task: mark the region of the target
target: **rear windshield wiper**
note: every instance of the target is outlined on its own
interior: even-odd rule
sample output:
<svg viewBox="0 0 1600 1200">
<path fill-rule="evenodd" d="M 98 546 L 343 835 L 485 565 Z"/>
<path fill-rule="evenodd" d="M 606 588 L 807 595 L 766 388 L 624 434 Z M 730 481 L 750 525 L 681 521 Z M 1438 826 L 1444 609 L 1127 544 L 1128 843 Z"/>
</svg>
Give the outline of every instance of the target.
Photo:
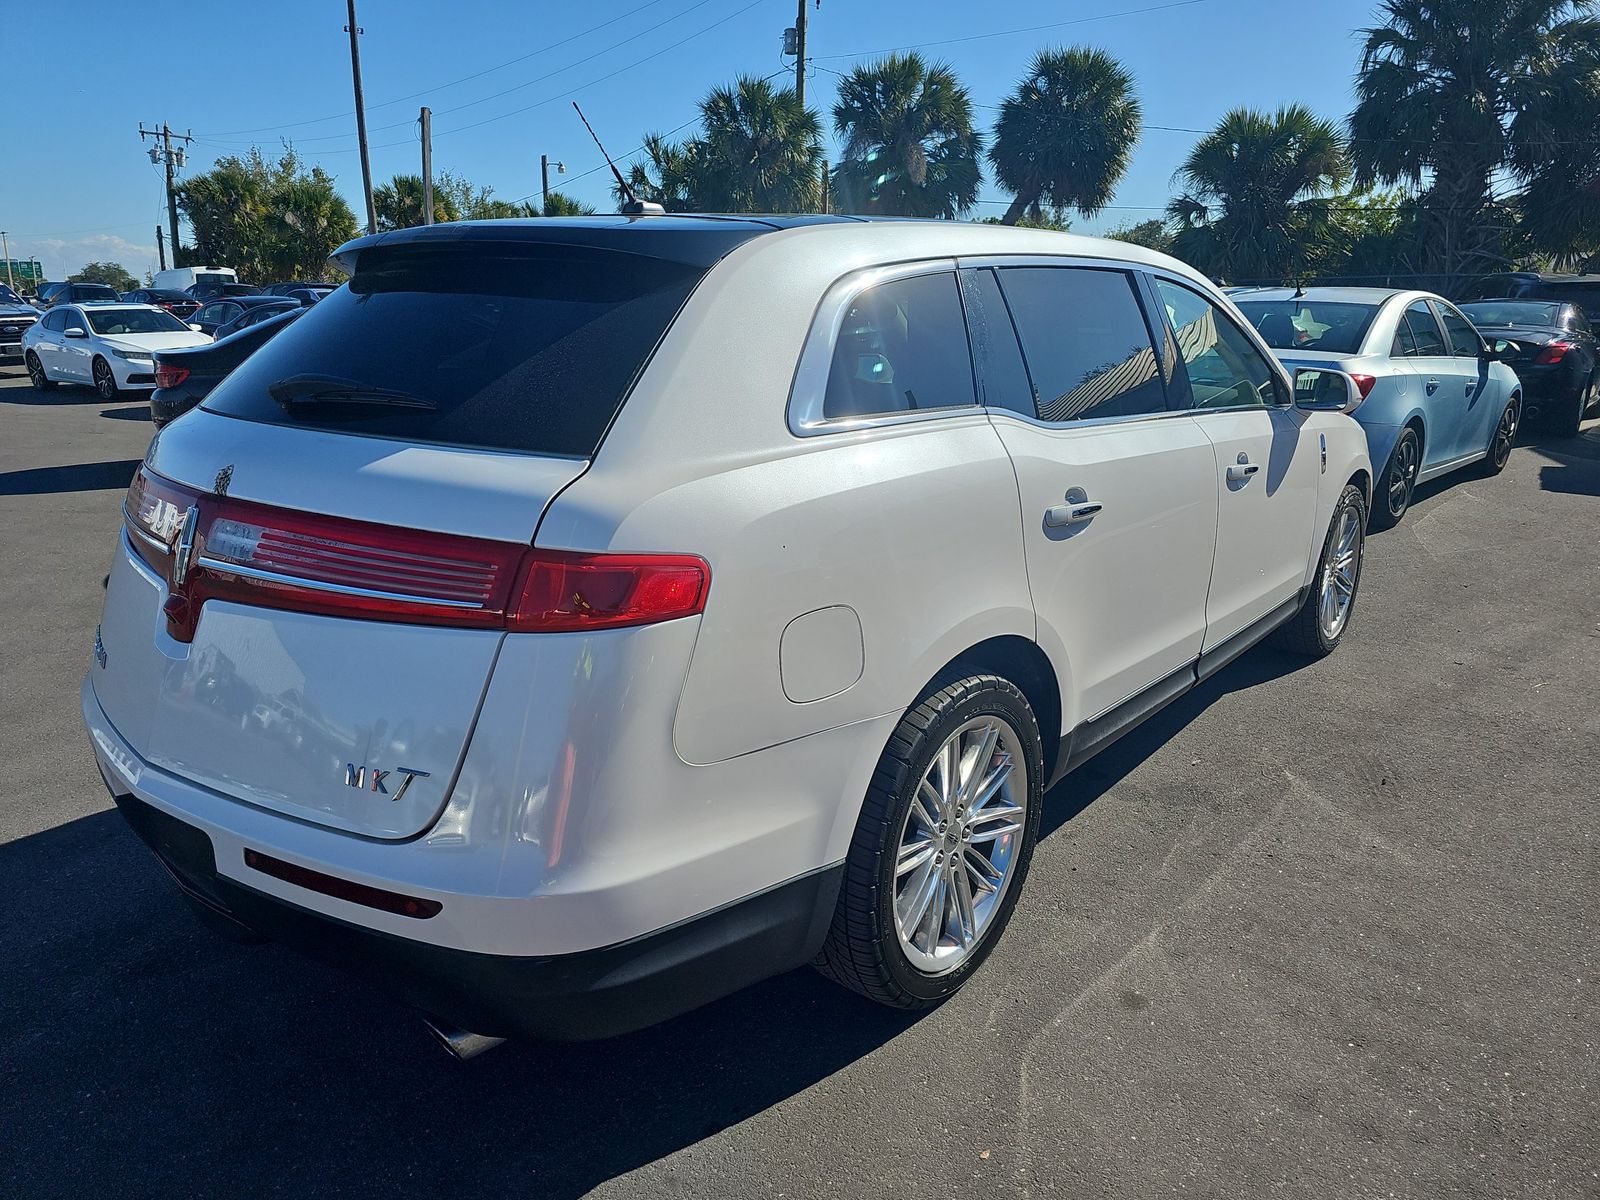
<svg viewBox="0 0 1600 1200">
<path fill-rule="evenodd" d="M 270 385 L 267 390 L 274 400 L 289 413 L 300 407 L 327 405 L 389 407 L 428 411 L 438 410 L 435 402 L 406 392 L 378 387 L 334 376 L 317 374 L 302 374 L 289 377 Z"/>
</svg>

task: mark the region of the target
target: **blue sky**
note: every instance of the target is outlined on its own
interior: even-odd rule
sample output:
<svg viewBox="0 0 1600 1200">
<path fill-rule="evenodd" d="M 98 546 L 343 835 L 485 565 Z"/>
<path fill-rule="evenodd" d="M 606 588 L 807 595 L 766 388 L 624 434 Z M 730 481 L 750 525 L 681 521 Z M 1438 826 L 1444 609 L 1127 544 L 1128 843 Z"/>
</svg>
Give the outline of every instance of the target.
<svg viewBox="0 0 1600 1200">
<path fill-rule="evenodd" d="M 115 259 L 138 273 L 155 264 L 154 228 L 165 220 L 161 173 L 146 157 L 137 126 L 165 121 L 194 133 L 187 172 L 204 171 L 216 157 L 290 139 L 304 159 L 324 166 L 362 217 L 344 3 L 339 0 L 282 0 L 167 9 L 102 0 L 4 5 L 0 43 L 35 64 L 17 125 L 0 165 L 0 219 L 15 258 L 37 256 L 53 280 L 93 259 Z M 418 106 L 433 108 L 435 164 L 513 200 L 536 192 L 541 152 L 569 167 L 552 185 L 609 209 L 608 176 L 569 104 L 577 98 L 614 156 L 636 149 L 644 133 L 691 123 L 705 90 L 744 73 L 766 75 L 784 68 L 779 37 L 795 16 L 795 0 L 596 0 L 579 4 L 500 0 L 359 0 L 363 63 L 374 180 L 419 170 Z M 1273 0 L 1019 0 L 987 5 L 930 0 L 824 0 L 810 9 L 808 100 L 829 127 L 837 73 L 890 48 L 914 46 L 952 65 L 973 95 L 982 126 L 1042 46 L 1086 44 L 1105 48 L 1132 69 L 1144 105 L 1146 132 L 1110 210 L 1074 225 L 1085 233 L 1157 215 L 1171 192 L 1170 177 L 1202 130 L 1235 105 L 1270 108 L 1296 100 L 1331 118 L 1348 114 L 1361 28 L 1373 23 L 1374 0 L 1329 0 L 1310 6 Z M 990 186 L 978 214 L 1003 212 L 1004 194 Z"/>
</svg>

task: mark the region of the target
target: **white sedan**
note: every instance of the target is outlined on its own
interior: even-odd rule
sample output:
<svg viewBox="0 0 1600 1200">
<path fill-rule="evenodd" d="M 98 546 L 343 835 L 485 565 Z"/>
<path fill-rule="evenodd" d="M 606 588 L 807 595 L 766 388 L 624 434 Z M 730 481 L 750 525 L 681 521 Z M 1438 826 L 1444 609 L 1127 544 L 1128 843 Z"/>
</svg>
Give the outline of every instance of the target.
<svg viewBox="0 0 1600 1200">
<path fill-rule="evenodd" d="M 106 304 L 57 305 L 23 334 L 22 347 L 25 363 L 34 388 L 44 392 L 60 381 L 93 386 L 104 400 L 114 401 L 123 389 L 155 387 L 153 357 L 154 351 L 209 344 L 213 338 L 150 304 Z"/>
</svg>

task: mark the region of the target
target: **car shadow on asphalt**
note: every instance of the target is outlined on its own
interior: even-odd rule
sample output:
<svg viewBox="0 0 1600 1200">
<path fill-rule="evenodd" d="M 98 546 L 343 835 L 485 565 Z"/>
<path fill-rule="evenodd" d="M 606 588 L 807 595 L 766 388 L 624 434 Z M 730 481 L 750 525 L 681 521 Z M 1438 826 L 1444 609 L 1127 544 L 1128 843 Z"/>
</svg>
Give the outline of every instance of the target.
<svg viewBox="0 0 1600 1200">
<path fill-rule="evenodd" d="M 413 1012 L 352 977 L 274 946 L 244 947 L 220 940 L 193 920 L 164 871 L 112 809 L 0 846 L 0 875 L 8 901 L 0 946 L 0 1123 L 14 1149 L 18 1194 L 218 1195 L 249 1191 L 342 1195 L 520 1194 L 567 1200 L 753 1117 L 831 1076 L 905 1032 L 923 1015 L 880 1008 L 803 969 L 778 977 L 655 1028 L 607 1041 L 579 1044 L 511 1043 L 466 1064 L 448 1059 Z M 1074 819 L 1222 695 L 1282 676 L 1307 660 L 1259 647 L 1173 704 L 1070 776 L 1046 798 L 1044 836 Z"/>
<path fill-rule="evenodd" d="M 1587 496 L 1600 496 L 1600 425 L 1592 426 L 1576 437 L 1545 435 L 1532 438 L 1528 445 L 1538 453 L 1553 461 L 1539 469 L 1540 487 L 1546 491 Z"/>
<path fill-rule="evenodd" d="M 149 422 L 151 418 L 149 404 L 132 404 L 124 407 L 108 409 L 98 414 L 103 418 L 108 419 L 139 422 Z"/>
<path fill-rule="evenodd" d="M 141 463 L 141 459 L 126 459 L 0 472 L 0 496 L 50 495 L 84 491 L 126 489 Z"/>
</svg>

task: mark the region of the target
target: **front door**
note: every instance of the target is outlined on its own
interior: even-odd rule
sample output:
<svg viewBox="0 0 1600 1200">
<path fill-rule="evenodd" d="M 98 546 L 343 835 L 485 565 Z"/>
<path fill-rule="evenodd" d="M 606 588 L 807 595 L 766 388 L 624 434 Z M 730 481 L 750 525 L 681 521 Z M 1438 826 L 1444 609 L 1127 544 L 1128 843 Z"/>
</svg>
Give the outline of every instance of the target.
<svg viewBox="0 0 1600 1200">
<path fill-rule="evenodd" d="M 91 367 L 92 353 L 87 324 L 83 316 L 75 310 L 67 310 L 65 321 L 65 331 L 81 331 L 82 336 L 68 336 L 64 333 L 58 348 L 56 373 L 63 378 L 79 382 L 89 382 L 92 377 Z"/>
<path fill-rule="evenodd" d="M 1322 457 L 1314 435 L 1303 431 L 1304 415 L 1292 407 L 1292 398 L 1260 349 L 1226 311 L 1183 283 L 1158 275 L 1153 285 L 1172 327 L 1180 356 L 1173 397 L 1187 406 L 1212 445 L 1219 498 L 1216 547 L 1206 604 L 1205 650 L 1209 650 L 1298 595 L 1310 563 Z"/>
<path fill-rule="evenodd" d="M 1079 697 L 1077 711 L 1063 712 L 1063 730 L 1096 717 L 1192 662 L 1200 651 L 1216 521 L 1217 489 L 1210 444 L 1195 422 L 1166 406 L 1166 363 L 1157 355 L 1132 272 L 1083 266 L 1016 266 L 962 272 L 986 405 L 1016 468 L 1029 581 L 1038 622 L 1038 639 L 1073 675 L 1065 694 Z"/>
</svg>

